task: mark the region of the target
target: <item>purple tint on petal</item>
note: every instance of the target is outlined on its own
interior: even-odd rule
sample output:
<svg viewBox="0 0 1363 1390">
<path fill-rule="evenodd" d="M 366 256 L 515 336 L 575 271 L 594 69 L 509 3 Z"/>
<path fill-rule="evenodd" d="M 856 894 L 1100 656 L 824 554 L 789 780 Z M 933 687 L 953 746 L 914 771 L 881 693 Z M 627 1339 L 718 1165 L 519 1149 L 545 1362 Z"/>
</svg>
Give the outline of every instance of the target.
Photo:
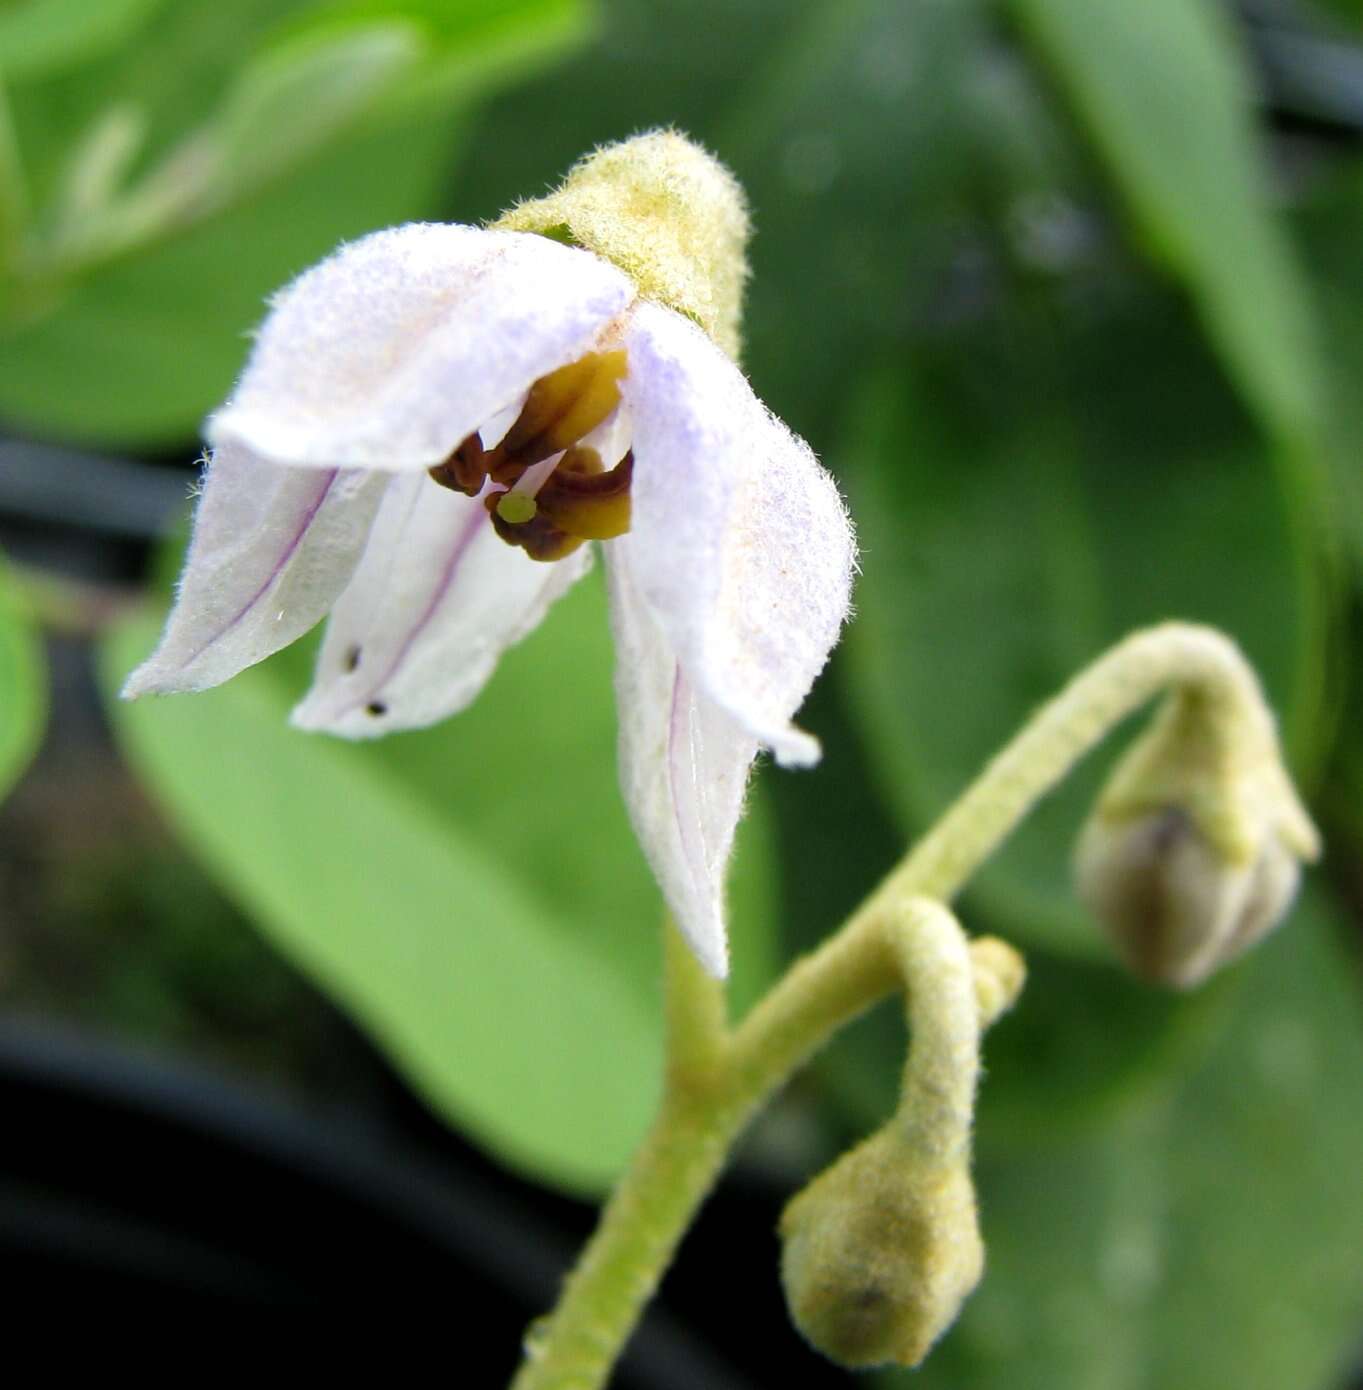
<svg viewBox="0 0 1363 1390">
<path fill-rule="evenodd" d="M 232 617 L 189 654 L 179 665 L 181 670 L 199 658 L 204 652 L 239 625 L 274 584 L 293 557 L 325 501 L 341 470 L 333 469 L 321 476 L 322 481 L 314 499 L 308 506 L 296 529 L 266 577 L 256 590 Z"/>
<path fill-rule="evenodd" d="M 334 718 L 339 719 L 357 709 L 383 688 L 403 664 L 413 646 L 432 620 L 456 579 L 460 565 L 485 525 L 491 523 L 487 512 L 481 505 L 470 512 L 446 560 L 439 582 L 422 612 L 380 678 L 372 684 L 368 692 L 337 712 Z"/>
<path fill-rule="evenodd" d="M 678 664 L 675 668 L 669 717 L 668 752 L 668 775 L 674 819 L 682 849 L 698 888 L 704 883 L 705 867 L 704 848 L 696 842 L 697 819 L 692 796 L 687 793 L 694 789 L 694 757 L 690 756 L 683 762 L 679 755 L 683 752 L 691 755 L 690 738 L 691 713 L 690 696 L 682 669 Z"/>
</svg>

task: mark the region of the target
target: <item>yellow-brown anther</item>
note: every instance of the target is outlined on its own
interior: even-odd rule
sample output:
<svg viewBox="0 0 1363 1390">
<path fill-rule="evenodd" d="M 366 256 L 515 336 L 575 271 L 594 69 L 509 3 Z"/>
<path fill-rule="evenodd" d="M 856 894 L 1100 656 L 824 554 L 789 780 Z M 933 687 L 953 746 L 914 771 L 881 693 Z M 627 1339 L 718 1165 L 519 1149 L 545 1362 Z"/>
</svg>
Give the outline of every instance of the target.
<svg viewBox="0 0 1363 1390">
<path fill-rule="evenodd" d="M 485 451 L 479 434 L 471 434 L 441 463 L 428 471 L 436 483 L 473 497 L 479 495 L 489 479 L 508 490 L 490 494 L 484 501 L 498 535 L 536 560 L 553 561 L 570 553 L 587 540 L 606 540 L 627 532 L 631 518 L 630 489 L 633 467 L 632 450 L 612 469 L 605 471 L 598 453 L 577 443 L 606 420 L 620 403 L 619 384 L 627 369 L 626 351 L 619 349 L 588 355 L 535 381 L 518 418 L 497 447 Z M 556 454 L 564 455 L 534 493 L 512 491 L 528 468 Z"/>
<path fill-rule="evenodd" d="M 627 358 L 623 348 L 603 353 L 592 353 L 539 379 L 531 386 L 524 408 L 500 446 L 508 462 L 523 468 L 567 449 L 608 418 L 620 401 L 619 383 L 625 374 Z M 489 470 L 498 481 L 504 481 L 493 468 Z"/>
<path fill-rule="evenodd" d="M 522 521 L 506 519 L 494 497 L 487 502 L 498 532 L 508 543 L 520 545 L 536 559 L 558 559 L 586 539 L 607 539 L 627 531 L 630 517 L 628 489 L 633 464 L 630 455 L 607 474 L 594 451 L 573 446 L 610 416 L 620 401 L 619 384 L 626 372 L 627 356 L 623 349 L 588 354 L 534 382 L 521 413 L 501 443 L 486 451 L 478 433 L 471 434 L 440 464 L 429 470 L 429 476 L 438 484 L 474 498 L 489 480 L 512 489 L 529 467 L 562 452 L 565 456 L 536 496 L 542 508 L 547 503 L 559 512 Z"/>
<path fill-rule="evenodd" d="M 587 540 L 606 540 L 622 534 L 629 529 L 633 456 L 631 451 L 612 469 L 604 470 L 596 451 L 578 446 L 569 450 L 535 497 L 511 492 L 493 493 L 485 501 L 498 535 L 506 542 L 523 548 L 532 559 L 550 561 L 562 558 Z"/>
<path fill-rule="evenodd" d="M 428 470 L 431 478 L 440 485 L 470 496 L 476 496 L 483 486 L 488 474 L 488 461 L 491 456 L 485 452 L 479 435 L 475 433 L 467 437 L 450 455 L 444 462 Z"/>
<path fill-rule="evenodd" d="M 630 487 L 633 468 L 632 450 L 612 469 L 604 471 L 596 451 L 576 446 L 568 452 L 537 495 L 538 508 L 554 526 L 569 535 L 584 539 L 605 540 L 624 534 L 629 529 L 631 513 Z"/>
</svg>

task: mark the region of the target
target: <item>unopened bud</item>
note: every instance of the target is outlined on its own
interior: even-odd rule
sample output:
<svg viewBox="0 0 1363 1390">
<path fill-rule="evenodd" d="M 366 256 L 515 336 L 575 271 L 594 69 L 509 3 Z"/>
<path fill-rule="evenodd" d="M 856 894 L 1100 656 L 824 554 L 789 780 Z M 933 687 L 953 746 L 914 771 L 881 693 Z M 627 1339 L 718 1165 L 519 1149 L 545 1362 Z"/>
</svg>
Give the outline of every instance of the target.
<svg viewBox="0 0 1363 1390">
<path fill-rule="evenodd" d="M 791 1317 L 808 1341 L 829 1358 L 847 1367 L 867 1367 L 890 1362 L 916 1367 L 955 1318 L 982 1276 L 984 1257 L 966 1154 L 942 1165 L 923 1161 L 894 1121 L 832 1165 L 789 1204 L 779 1225 L 783 1241 L 782 1280 Z"/>
<path fill-rule="evenodd" d="M 1116 769 L 1080 839 L 1075 862 L 1077 893 L 1110 935 L 1128 968 L 1143 978 L 1179 987 L 1191 987 L 1246 950 L 1282 919 L 1296 894 L 1302 862 L 1319 854 L 1318 837 L 1289 780 L 1268 715 L 1227 728 L 1213 722 L 1213 711 L 1196 701 L 1176 696 Z"/>
<path fill-rule="evenodd" d="M 749 224 L 744 193 L 727 169 L 704 150 L 675 131 L 659 130 L 603 147 L 581 160 L 554 193 L 518 204 L 493 225 L 500 229 L 538 233 L 582 247 L 617 265 L 637 283 L 641 294 L 694 320 L 731 356 L 738 357 L 742 293 L 747 274 L 746 252 Z"/>
<path fill-rule="evenodd" d="M 1076 858 L 1077 887 L 1082 901 L 1103 925 L 1131 972 L 1150 981 L 1186 988 L 1197 984 L 1266 934 L 1287 913 L 1300 877 L 1298 861 L 1275 836 L 1266 838 L 1254 860 L 1242 864 L 1227 859 L 1205 836 L 1183 808 L 1171 807 L 1125 821 L 1108 821 L 1096 816 L 1083 831 Z"/>
</svg>

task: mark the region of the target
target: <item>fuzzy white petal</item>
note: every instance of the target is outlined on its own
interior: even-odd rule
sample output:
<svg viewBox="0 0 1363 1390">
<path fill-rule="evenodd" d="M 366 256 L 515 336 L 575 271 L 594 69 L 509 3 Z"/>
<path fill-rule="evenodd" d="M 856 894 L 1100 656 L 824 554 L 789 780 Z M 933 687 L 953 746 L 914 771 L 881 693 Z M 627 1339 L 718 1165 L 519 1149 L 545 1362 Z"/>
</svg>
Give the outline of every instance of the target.
<svg viewBox="0 0 1363 1390">
<path fill-rule="evenodd" d="M 208 466 L 177 598 L 156 652 L 129 676 L 123 697 L 200 690 L 219 684 L 295 640 L 321 619 L 346 585 L 358 561 L 389 476 L 357 470 L 297 470 L 268 462 L 237 446 L 219 448 Z"/>
<path fill-rule="evenodd" d="M 497 538 L 482 502 L 439 487 L 421 474 L 392 480 L 359 567 L 331 613 L 311 690 L 292 715 L 297 726 L 358 739 L 428 725 L 466 708 L 485 684 L 503 651 L 534 628 L 549 607 L 591 564 L 588 547 L 552 564 L 536 563 Z"/>
<path fill-rule="evenodd" d="M 757 741 L 695 687 L 684 671 L 651 605 L 640 594 L 626 552 L 613 545 L 606 547 L 612 627 L 615 639 L 621 787 L 634 829 L 673 916 L 703 966 L 718 978 L 727 974 L 724 879 Z"/>
<path fill-rule="evenodd" d="M 580 356 L 635 297 L 634 285 L 621 271 L 589 253 L 529 234 L 442 224 L 407 224 L 348 244 L 295 281 L 276 298 L 232 399 L 209 420 L 206 433 L 215 444 L 234 439 L 279 462 L 421 470 L 443 460 L 464 438 L 514 402 L 535 379 Z"/>
<path fill-rule="evenodd" d="M 855 553 L 849 521 L 835 486 L 806 445 L 766 410 L 736 366 L 690 321 L 655 305 L 639 305 L 624 331 L 630 367 L 621 392 L 632 422 L 635 458 L 631 531 L 613 544 L 626 549 L 642 595 L 655 611 L 691 682 L 787 764 L 810 764 L 819 758 L 818 742 L 789 723 L 826 660 L 848 611 Z"/>
</svg>

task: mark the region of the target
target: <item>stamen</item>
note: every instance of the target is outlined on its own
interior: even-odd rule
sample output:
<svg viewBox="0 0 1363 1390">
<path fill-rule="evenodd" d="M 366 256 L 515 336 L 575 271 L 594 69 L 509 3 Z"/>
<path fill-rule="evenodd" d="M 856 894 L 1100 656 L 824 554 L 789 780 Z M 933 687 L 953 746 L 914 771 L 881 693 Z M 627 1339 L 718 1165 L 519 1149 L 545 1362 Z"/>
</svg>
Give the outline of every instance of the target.
<svg viewBox="0 0 1363 1390">
<path fill-rule="evenodd" d="M 602 540 L 611 539 L 628 531 L 631 518 L 630 484 L 632 480 L 633 456 L 632 450 L 611 470 L 603 471 L 599 456 L 593 450 L 578 447 L 569 451 L 538 495 L 539 508 L 553 525 L 567 534 L 585 539 Z"/>
<path fill-rule="evenodd" d="M 488 475 L 488 464 L 493 455 L 484 452 L 479 434 L 475 432 L 467 437 L 450 455 L 444 462 L 431 468 L 428 472 L 431 479 L 442 486 L 475 497 L 481 490 Z"/>
<path fill-rule="evenodd" d="M 507 456 L 526 466 L 567 449 L 605 420 L 620 403 L 619 383 L 626 371 L 627 355 L 623 348 L 604 353 L 592 353 L 540 379 L 531 386 L 522 414 L 501 445 Z"/>
<path fill-rule="evenodd" d="M 498 536 L 537 560 L 555 560 L 569 554 L 587 540 L 608 540 L 629 530 L 633 454 L 629 451 L 615 467 L 605 470 L 598 452 L 578 443 L 605 422 L 620 405 L 620 383 L 628 367 L 625 349 L 589 354 L 535 381 L 516 420 L 495 447 L 485 450 L 480 433 L 470 434 L 444 462 L 428 471 L 435 482 L 473 497 L 481 496 Z"/>
</svg>

